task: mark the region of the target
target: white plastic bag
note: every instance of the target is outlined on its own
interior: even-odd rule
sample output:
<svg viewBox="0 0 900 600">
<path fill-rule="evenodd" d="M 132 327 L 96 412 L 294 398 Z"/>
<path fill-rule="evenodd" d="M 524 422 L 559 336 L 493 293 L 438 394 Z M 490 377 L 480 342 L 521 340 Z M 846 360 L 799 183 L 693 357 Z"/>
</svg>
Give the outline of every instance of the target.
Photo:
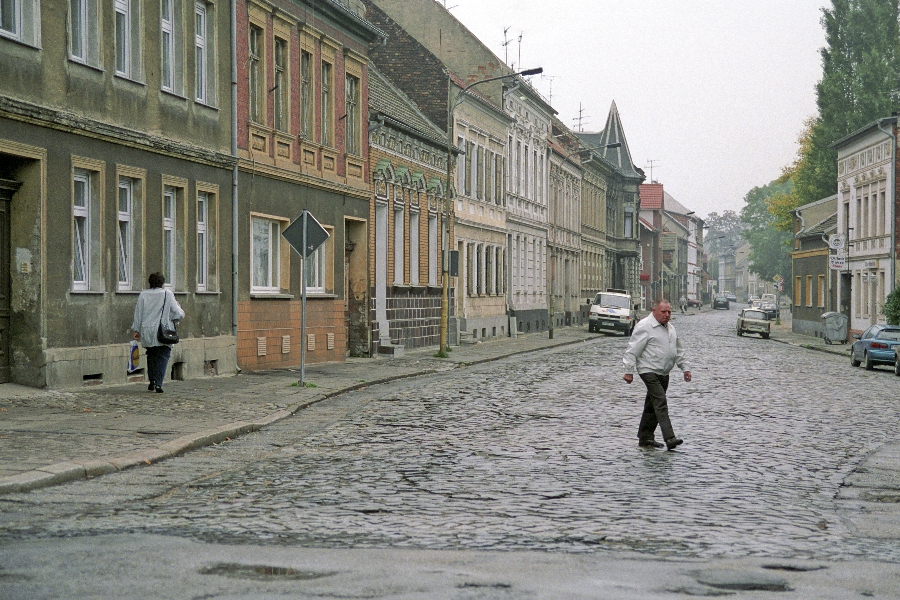
<svg viewBox="0 0 900 600">
<path fill-rule="evenodd" d="M 132 341 L 130 345 L 130 349 L 128 365 L 127 372 L 131 373 L 137 370 L 140 366 L 140 347 L 137 341 Z"/>
</svg>

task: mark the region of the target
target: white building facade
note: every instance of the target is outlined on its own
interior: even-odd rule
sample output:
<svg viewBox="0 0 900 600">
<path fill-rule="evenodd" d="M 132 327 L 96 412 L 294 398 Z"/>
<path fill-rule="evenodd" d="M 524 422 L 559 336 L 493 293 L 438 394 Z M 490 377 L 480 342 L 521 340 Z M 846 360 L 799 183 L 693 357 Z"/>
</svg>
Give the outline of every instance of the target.
<svg viewBox="0 0 900 600">
<path fill-rule="evenodd" d="M 846 236 L 846 269 L 838 280 L 839 310 L 849 316 L 849 329 L 859 333 L 873 324 L 886 322 L 883 307 L 886 299 L 894 287 L 896 273 L 893 246 L 896 242 L 894 223 L 896 215 L 896 147 L 897 117 L 892 117 L 879 120 L 845 137 L 834 144 L 838 152 L 838 180 L 837 233 Z"/>
<path fill-rule="evenodd" d="M 505 167 L 507 134 L 511 121 L 505 113 L 484 98 L 475 94 L 464 94 L 453 115 L 456 144 L 460 151 L 456 166 L 456 197 L 454 237 L 459 256 L 459 276 L 457 280 L 456 313 L 458 317 L 460 340 L 480 340 L 508 336 L 507 295 L 508 282 L 506 187 Z"/>
<path fill-rule="evenodd" d="M 546 330 L 549 324 L 548 311 L 547 269 L 549 257 L 548 245 L 549 223 L 549 175 L 550 171 L 548 139 L 551 131 L 551 119 L 555 111 L 525 82 L 517 78 L 514 84 L 503 92 L 505 112 L 514 120 L 508 132 L 507 151 L 507 215 L 509 270 L 508 302 L 511 328 L 515 319 L 516 331 L 522 333 Z"/>
</svg>

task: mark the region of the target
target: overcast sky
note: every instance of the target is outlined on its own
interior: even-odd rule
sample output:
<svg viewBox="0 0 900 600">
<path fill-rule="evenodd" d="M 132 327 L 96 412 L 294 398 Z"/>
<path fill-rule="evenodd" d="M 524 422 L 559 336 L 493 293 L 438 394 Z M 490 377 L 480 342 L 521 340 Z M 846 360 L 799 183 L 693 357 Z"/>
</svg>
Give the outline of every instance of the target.
<svg viewBox="0 0 900 600">
<path fill-rule="evenodd" d="M 821 77 L 820 49 L 825 45 L 820 10 L 831 3 L 819 0 L 590 0 L 446 0 L 451 12 L 499 57 L 522 68 L 543 67 L 544 75 L 532 78 L 533 85 L 552 103 L 562 121 L 575 130 L 580 106 L 584 109 L 583 130 L 596 132 L 604 127 L 612 100 L 617 104 L 635 165 L 645 170 L 648 183 L 651 178 L 665 185 L 665 190 L 700 216 L 729 209 L 739 211 L 747 192 L 778 177 L 783 167 L 793 162 L 804 118 L 816 115 L 814 86 Z M 504 27 L 510 44 L 503 48 Z"/>
</svg>

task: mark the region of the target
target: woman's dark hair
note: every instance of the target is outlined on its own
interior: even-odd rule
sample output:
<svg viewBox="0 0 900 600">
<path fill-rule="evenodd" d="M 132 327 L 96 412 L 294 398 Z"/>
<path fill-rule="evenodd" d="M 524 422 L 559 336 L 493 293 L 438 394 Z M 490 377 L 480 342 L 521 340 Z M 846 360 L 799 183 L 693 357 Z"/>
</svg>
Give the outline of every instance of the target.
<svg viewBox="0 0 900 600">
<path fill-rule="evenodd" d="M 164 275 L 160 272 L 154 272 L 149 277 L 149 284 L 151 288 L 161 288 L 165 283 L 165 279 Z"/>
</svg>

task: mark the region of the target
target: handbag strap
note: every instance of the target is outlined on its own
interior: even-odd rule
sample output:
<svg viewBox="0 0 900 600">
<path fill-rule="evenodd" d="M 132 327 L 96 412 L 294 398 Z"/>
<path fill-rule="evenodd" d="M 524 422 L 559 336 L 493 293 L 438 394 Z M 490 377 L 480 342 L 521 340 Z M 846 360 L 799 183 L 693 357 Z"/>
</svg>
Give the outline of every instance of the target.
<svg viewBox="0 0 900 600">
<path fill-rule="evenodd" d="M 161 324 L 162 320 L 165 308 L 167 303 L 168 295 L 167 291 L 163 288 L 164 294 L 164 303 L 161 309 L 159 320 Z"/>
</svg>

